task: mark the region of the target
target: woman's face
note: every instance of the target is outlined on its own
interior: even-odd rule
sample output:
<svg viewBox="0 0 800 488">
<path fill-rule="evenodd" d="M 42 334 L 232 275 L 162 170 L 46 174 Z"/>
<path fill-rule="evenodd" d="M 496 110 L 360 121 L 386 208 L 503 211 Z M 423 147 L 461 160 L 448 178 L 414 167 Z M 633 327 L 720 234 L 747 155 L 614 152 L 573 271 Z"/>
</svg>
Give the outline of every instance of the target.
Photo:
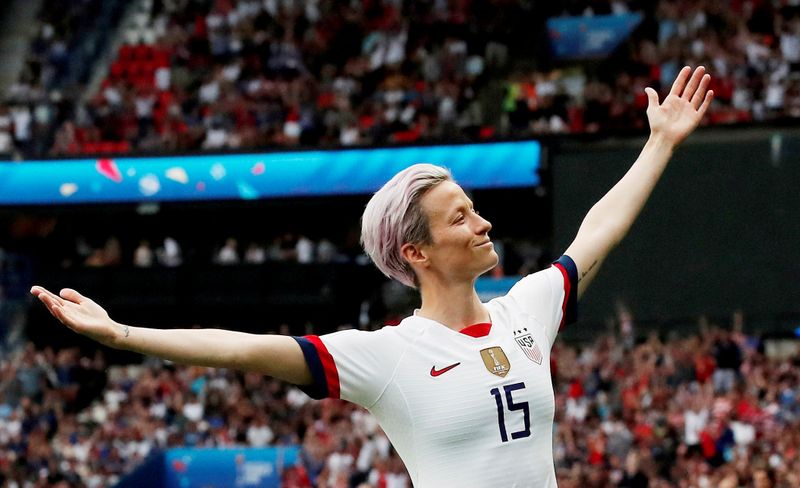
<svg viewBox="0 0 800 488">
<path fill-rule="evenodd" d="M 496 266 L 499 259 L 487 234 L 493 226 L 474 210 L 472 202 L 458 185 L 450 181 L 445 181 L 432 188 L 421 200 L 421 207 L 427 216 L 433 244 L 419 246 L 420 250 L 427 258 L 426 268 L 448 281 L 455 280 L 473 279 Z"/>
</svg>

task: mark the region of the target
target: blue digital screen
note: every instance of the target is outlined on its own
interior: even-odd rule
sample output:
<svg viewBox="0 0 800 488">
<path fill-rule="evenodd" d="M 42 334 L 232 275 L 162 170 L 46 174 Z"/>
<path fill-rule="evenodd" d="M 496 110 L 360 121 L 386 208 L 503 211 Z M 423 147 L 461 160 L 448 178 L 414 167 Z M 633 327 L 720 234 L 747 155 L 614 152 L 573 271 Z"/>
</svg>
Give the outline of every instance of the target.
<svg viewBox="0 0 800 488">
<path fill-rule="evenodd" d="M 448 167 L 461 185 L 470 189 L 481 189 L 537 186 L 540 182 L 538 172 L 542 146 L 536 141 L 366 149 L 325 150 L 225 155 L 204 155 L 167 157 L 29 161 L 18 163 L 0 163 L 0 205 L 39 205 L 81 203 L 256 199 L 297 196 L 314 196 L 373 193 L 397 172 L 411 165 L 424 162 Z"/>
<path fill-rule="evenodd" d="M 163 486 L 170 488 L 215 488 L 238 487 L 280 487 L 281 470 L 296 465 L 300 448 L 295 446 L 279 448 L 224 448 L 220 449 L 174 448 L 165 452 L 164 459 L 165 478 Z"/>
<path fill-rule="evenodd" d="M 644 16 L 640 13 L 630 13 L 628 14 L 604 15 L 588 17 L 555 17 L 547 20 L 547 26 L 553 55 L 558 59 L 593 59 L 607 57 L 642 22 Z"/>
</svg>

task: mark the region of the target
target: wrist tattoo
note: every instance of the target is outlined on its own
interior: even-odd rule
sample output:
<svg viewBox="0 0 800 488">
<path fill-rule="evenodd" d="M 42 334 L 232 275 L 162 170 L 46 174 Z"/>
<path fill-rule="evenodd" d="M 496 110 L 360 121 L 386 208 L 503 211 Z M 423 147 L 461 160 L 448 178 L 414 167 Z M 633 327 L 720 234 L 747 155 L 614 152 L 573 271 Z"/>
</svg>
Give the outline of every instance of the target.
<svg viewBox="0 0 800 488">
<path fill-rule="evenodd" d="M 130 330 L 128 325 L 123 325 L 123 330 L 124 336 L 126 339 L 129 335 Z"/>
</svg>

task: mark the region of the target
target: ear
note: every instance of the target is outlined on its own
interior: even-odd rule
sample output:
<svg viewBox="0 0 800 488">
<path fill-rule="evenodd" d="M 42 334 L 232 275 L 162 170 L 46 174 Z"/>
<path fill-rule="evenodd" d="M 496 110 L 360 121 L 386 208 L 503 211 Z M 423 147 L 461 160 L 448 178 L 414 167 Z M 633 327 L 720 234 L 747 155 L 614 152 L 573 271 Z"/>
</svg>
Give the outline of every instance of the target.
<svg viewBox="0 0 800 488">
<path fill-rule="evenodd" d="M 429 263 L 428 257 L 425 251 L 419 245 L 407 243 L 402 245 L 400 251 L 402 256 L 412 267 L 417 266 L 427 267 Z"/>
</svg>

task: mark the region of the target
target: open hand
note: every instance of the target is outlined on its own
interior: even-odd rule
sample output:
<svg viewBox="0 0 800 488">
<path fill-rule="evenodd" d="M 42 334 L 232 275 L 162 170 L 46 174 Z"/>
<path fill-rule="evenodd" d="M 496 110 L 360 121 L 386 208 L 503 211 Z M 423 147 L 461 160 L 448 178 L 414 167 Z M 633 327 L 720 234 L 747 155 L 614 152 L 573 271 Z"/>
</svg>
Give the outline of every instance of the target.
<svg viewBox="0 0 800 488">
<path fill-rule="evenodd" d="M 100 306 L 92 300 L 81 295 L 77 291 L 70 289 L 64 289 L 57 295 L 40 286 L 33 286 L 31 291 L 47 308 L 52 315 L 65 325 L 74 331 L 106 345 L 111 345 L 115 339 L 126 334 L 126 327 L 111 320 L 107 312 Z"/>
<path fill-rule="evenodd" d="M 686 66 L 681 70 L 673 84 L 670 92 L 663 102 L 659 103 L 658 95 L 655 90 L 649 87 L 645 89 L 649 102 L 647 112 L 652 135 L 662 135 L 669 143 L 678 144 L 694 130 L 702 119 L 713 98 L 714 92 L 708 89 L 711 77 L 706 73 L 703 66 L 697 67 L 692 75 L 690 66 Z"/>
</svg>

